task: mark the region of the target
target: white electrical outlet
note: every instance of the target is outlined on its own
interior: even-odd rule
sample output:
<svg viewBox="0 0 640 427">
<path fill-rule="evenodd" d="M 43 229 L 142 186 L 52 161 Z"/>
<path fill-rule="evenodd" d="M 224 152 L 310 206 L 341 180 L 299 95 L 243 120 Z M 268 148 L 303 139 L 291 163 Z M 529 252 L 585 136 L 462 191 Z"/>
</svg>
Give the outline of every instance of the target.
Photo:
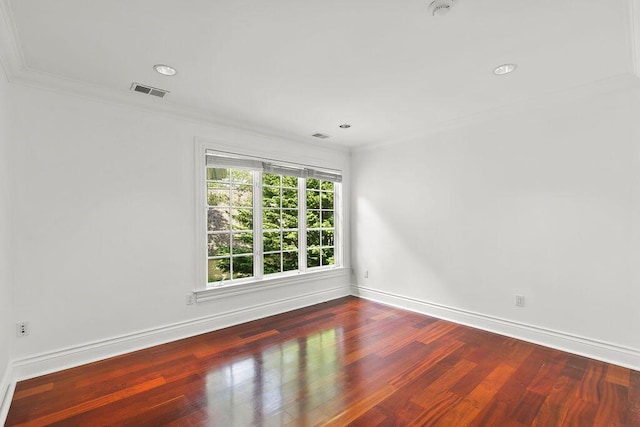
<svg viewBox="0 0 640 427">
<path fill-rule="evenodd" d="M 525 297 L 521 295 L 516 295 L 515 300 L 515 305 L 519 307 L 524 307 L 525 305 Z"/>
<path fill-rule="evenodd" d="M 369 276 L 369 271 L 365 269 L 363 275 L 363 276 L 366 280 Z"/>
<path fill-rule="evenodd" d="M 30 334 L 30 330 L 29 323 L 27 322 L 18 322 L 16 325 L 16 335 L 19 337 L 27 336 Z"/>
<path fill-rule="evenodd" d="M 195 294 L 191 292 L 186 294 L 186 303 L 187 305 L 191 305 L 195 304 Z"/>
</svg>

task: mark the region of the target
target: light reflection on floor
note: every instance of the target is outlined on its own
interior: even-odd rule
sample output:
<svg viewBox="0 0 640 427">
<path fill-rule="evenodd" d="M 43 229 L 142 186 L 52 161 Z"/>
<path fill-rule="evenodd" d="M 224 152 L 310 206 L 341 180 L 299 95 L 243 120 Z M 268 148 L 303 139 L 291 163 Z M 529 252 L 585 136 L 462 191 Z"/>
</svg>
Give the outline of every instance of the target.
<svg viewBox="0 0 640 427">
<path fill-rule="evenodd" d="M 333 328 L 306 337 L 302 337 L 269 347 L 258 352 L 247 351 L 239 354 L 233 362 L 213 369 L 207 374 L 206 382 L 207 407 L 209 420 L 228 426 L 260 424 L 267 420 L 274 425 L 284 425 L 296 420 L 302 420 L 322 413 L 322 406 L 335 404 L 335 400 L 340 398 L 345 386 L 345 378 L 342 360 L 344 353 L 341 342 L 342 328 Z"/>
</svg>

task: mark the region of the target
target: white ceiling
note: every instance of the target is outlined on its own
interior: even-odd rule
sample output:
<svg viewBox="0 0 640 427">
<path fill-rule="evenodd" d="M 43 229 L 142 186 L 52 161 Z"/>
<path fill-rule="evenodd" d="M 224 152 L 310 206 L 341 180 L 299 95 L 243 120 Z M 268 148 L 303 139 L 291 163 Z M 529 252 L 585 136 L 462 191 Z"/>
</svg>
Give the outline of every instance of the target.
<svg viewBox="0 0 640 427">
<path fill-rule="evenodd" d="M 209 117 L 215 122 L 229 123 L 302 141 L 318 141 L 309 135 L 319 131 L 333 136 L 329 142 L 352 146 L 389 141 L 428 131 L 440 123 L 634 72 L 634 31 L 631 0 L 459 0 L 448 16 L 433 18 L 428 11 L 429 0 L 127 0 L 1 0 L 19 64 L 18 73 L 53 77 L 85 87 L 94 87 L 121 93 L 123 98 L 156 105 L 160 103 Z M 128 91 L 133 81 L 171 91 L 163 100 Z M 493 67 L 505 63 L 518 63 L 518 70 L 509 76 L 493 76 Z M 155 73 L 151 67 L 159 62 L 179 69 L 176 77 L 166 77 Z M 347 130 L 337 128 L 342 122 L 353 126 Z"/>
</svg>

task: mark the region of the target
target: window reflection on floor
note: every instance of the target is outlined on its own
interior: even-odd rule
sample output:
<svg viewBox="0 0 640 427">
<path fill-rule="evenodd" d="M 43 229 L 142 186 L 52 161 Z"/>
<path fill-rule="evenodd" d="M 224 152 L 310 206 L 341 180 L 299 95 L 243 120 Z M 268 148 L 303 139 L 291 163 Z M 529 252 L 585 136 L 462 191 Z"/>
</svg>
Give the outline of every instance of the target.
<svg viewBox="0 0 640 427">
<path fill-rule="evenodd" d="M 300 420 L 322 413 L 323 406 L 335 404 L 335 400 L 339 399 L 344 388 L 344 375 L 340 363 L 343 353 L 339 339 L 342 333 L 341 328 L 334 328 L 305 337 L 294 339 L 279 345 L 271 346 L 257 353 L 248 348 L 245 354 L 239 354 L 236 360 L 209 372 L 206 379 L 207 402 L 209 418 L 228 425 L 251 425 L 259 420 L 269 419 L 276 424 L 287 424 L 295 419 Z"/>
</svg>

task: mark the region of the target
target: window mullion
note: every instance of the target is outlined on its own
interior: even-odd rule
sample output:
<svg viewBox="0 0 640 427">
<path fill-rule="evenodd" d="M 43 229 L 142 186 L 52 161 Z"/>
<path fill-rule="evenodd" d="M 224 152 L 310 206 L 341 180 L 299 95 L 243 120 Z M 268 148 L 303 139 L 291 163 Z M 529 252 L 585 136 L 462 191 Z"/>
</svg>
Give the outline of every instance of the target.
<svg viewBox="0 0 640 427">
<path fill-rule="evenodd" d="M 298 208 L 299 212 L 298 225 L 298 241 L 299 253 L 298 251 L 299 258 L 298 263 L 299 267 L 299 271 L 304 272 L 307 270 L 306 260 L 307 258 L 307 240 L 306 236 L 307 232 L 306 219 L 306 180 L 303 178 L 298 178 Z"/>
<path fill-rule="evenodd" d="M 334 266 L 343 266 L 343 239 L 340 232 L 342 229 L 342 186 L 334 182 L 334 203 L 333 210 L 334 222 L 333 226 L 334 238 Z"/>
<path fill-rule="evenodd" d="M 254 227 L 254 251 L 253 255 L 254 259 L 254 277 L 258 280 L 263 279 L 263 230 L 262 193 L 262 172 L 253 172 L 253 183 L 254 187 L 253 196 L 253 203 L 254 209 L 253 213 Z"/>
<path fill-rule="evenodd" d="M 279 207 L 279 220 L 280 228 L 279 232 L 280 242 L 280 272 L 284 272 L 284 235 L 283 212 L 284 184 L 282 175 L 280 175 L 279 194 L 280 194 Z"/>
</svg>

